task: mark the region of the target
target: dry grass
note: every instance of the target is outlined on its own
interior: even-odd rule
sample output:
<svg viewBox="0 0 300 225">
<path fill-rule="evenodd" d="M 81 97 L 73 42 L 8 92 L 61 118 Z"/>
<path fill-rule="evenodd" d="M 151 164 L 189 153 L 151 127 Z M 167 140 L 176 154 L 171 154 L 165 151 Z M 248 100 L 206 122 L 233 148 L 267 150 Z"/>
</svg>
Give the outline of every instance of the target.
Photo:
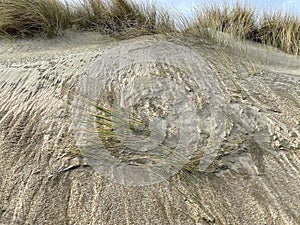
<svg viewBox="0 0 300 225">
<path fill-rule="evenodd" d="M 255 9 L 249 6 L 236 3 L 235 7 L 230 7 L 226 4 L 222 6 L 218 5 L 213 5 L 208 7 L 204 7 L 200 10 L 196 10 L 196 20 L 187 24 L 185 33 L 189 35 L 208 39 L 211 41 L 220 41 L 219 37 L 220 32 L 227 34 L 234 38 L 243 39 L 252 41 L 275 47 L 289 54 L 300 54 L 300 20 L 296 16 L 292 16 L 288 13 L 284 14 L 280 12 L 272 13 L 265 13 L 261 18 L 255 14 Z"/>
<path fill-rule="evenodd" d="M 81 30 L 91 30 L 100 32 L 106 34 L 115 35 L 119 37 L 128 38 L 145 34 L 150 34 L 166 32 L 173 30 L 175 26 L 166 12 L 157 8 L 153 5 L 139 5 L 127 0 L 113 0 L 108 4 L 101 0 L 82 0 L 81 2 L 70 5 L 63 3 L 59 0 L 0 0 L 0 35 L 7 35 L 15 37 L 30 37 L 38 35 L 49 37 L 53 37 L 61 34 L 67 28 L 74 27 Z"/>
<path fill-rule="evenodd" d="M 120 38 L 128 38 L 148 34 L 152 34 L 165 32 L 169 32 L 175 29 L 174 23 L 171 20 L 165 11 L 159 9 L 153 5 L 139 5 L 127 0 L 111 0 L 110 4 L 100 0 L 82 0 L 80 3 L 73 6 L 72 15 L 73 16 L 72 25 L 74 25 L 81 30 L 90 30 L 97 31 L 101 33 L 119 37 Z"/>
<path fill-rule="evenodd" d="M 129 38 L 147 34 L 178 33 L 200 39 L 205 39 L 213 42 L 218 39 L 220 33 L 226 33 L 235 38 L 249 40 L 276 47 L 289 54 L 300 54 L 300 23 L 299 18 L 288 14 L 276 13 L 266 13 L 260 17 L 255 14 L 255 9 L 249 6 L 237 3 L 233 8 L 225 4 L 221 5 L 202 6 L 201 10 L 195 11 L 197 20 L 193 21 L 189 21 L 183 15 L 178 15 L 182 22 L 181 29 L 177 29 L 174 22 L 176 18 L 170 16 L 168 12 L 154 5 L 145 4 L 141 5 L 128 0 L 112 0 L 108 2 L 103 0 L 85 0 L 69 5 L 58 0 L 0 0 L 0 36 L 8 35 L 21 38 L 39 35 L 47 37 L 53 37 L 57 35 L 61 35 L 65 29 L 70 28 L 82 30 L 90 30 L 113 36 L 120 38 Z"/>
<path fill-rule="evenodd" d="M 287 14 L 283 14 L 280 12 L 275 13 L 265 13 L 261 21 L 258 35 L 257 40 L 262 43 L 268 45 L 278 48 L 290 54 L 295 54 L 300 55 L 300 22 L 298 18 L 294 16 Z"/>
<path fill-rule="evenodd" d="M 152 21 L 146 21 L 146 17 L 136 5 L 132 3 L 122 0 L 114 0 L 111 5 L 105 4 L 104 2 L 97 0 L 85 0 L 79 4 L 73 13 L 74 18 L 73 23 L 78 26 L 79 29 L 86 30 L 95 30 L 99 32 L 106 33 L 118 33 L 122 32 L 126 29 L 134 27 L 141 29 L 145 29 L 148 24 L 147 31 L 152 29 L 151 25 Z"/>
<path fill-rule="evenodd" d="M 220 32 L 225 32 L 235 37 L 241 38 L 245 38 L 247 39 L 251 37 L 256 28 L 254 24 L 255 22 L 254 13 L 254 9 L 250 7 L 245 6 L 241 6 L 238 2 L 234 8 L 229 8 L 228 5 L 224 5 L 221 7 L 218 5 L 213 5 L 208 7 L 204 7 L 198 12 L 197 21 L 195 25 L 198 26 L 198 29 L 204 31 L 209 30 L 213 32 L 217 31 Z"/>
<path fill-rule="evenodd" d="M 52 37 L 61 34 L 61 32 L 69 26 L 71 22 L 70 19 L 70 13 L 66 5 L 57 0 L 2 0 L 0 3 L 0 35 L 8 35 L 16 37 L 23 37 L 34 36 L 38 34 L 44 35 L 48 37 Z"/>
</svg>

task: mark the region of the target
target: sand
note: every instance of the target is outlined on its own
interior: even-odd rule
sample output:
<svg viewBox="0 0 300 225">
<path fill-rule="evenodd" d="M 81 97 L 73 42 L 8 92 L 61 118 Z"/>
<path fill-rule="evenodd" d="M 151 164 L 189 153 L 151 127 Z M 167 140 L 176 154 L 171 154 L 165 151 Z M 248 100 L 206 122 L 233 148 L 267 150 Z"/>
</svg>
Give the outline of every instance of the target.
<svg viewBox="0 0 300 225">
<path fill-rule="evenodd" d="M 279 224 L 300 224 L 300 200 L 300 68 L 299 57 L 292 57 L 273 49 L 246 42 L 235 42 L 226 48 L 208 44 L 196 44 L 179 38 L 145 37 L 121 41 L 93 33 L 69 33 L 65 36 L 49 40 L 0 40 L 0 224 Z M 121 126 L 114 127 L 116 137 L 121 141 L 122 147 L 117 144 L 110 149 L 96 132 L 95 120 L 87 114 L 96 110 L 81 97 L 106 105 L 126 119 L 130 110 L 148 121 L 150 135 L 136 134 Z"/>
</svg>

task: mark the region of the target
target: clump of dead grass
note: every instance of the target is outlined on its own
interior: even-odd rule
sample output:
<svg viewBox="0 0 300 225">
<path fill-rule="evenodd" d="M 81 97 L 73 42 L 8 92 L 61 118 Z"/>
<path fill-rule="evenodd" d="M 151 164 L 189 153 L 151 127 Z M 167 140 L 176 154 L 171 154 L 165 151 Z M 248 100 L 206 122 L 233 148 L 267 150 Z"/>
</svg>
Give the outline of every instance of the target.
<svg viewBox="0 0 300 225">
<path fill-rule="evenodd" d="M 113 0 L 107 3 L 101 0 L 83 0 L 69 4 L 64 3 L 59 0 L 2 0 L 0 3 L 0 35 L 9 35 L 15 37 L 30 37 L 38 35 L 49 37 L 53 37 L 62 33 L 66 29 L 72 27 L 82 30 L 91 30 L 100 32 L 106 34 L 115 35 L 119 37 L 128 38 L 145 34 L 150 34 L 167 32 L 173 30 L 175 26 L 167 12 L 159 9 L 153 5 L 139 5 L 127 0 Z"/>
<path fill-rule="evenodd" d="M 152 34 L 166 32 L 174 30 L 175 28 L 174 24 L 167 12 L 157 8 L 156 6 L 147 4 L 141 5 L 128 0 L 113 0 L 108 3 L 106 3 L 100 0 L 84 0 L 80 3 L 79 3 L 73 13 L 74 18 L 79 18 L 72 21 L 80 30 L 94 30 L 116 36 L 126 38 L 134 36 L 139 36 L 145 34 Z"/>
<path fill-rule="evenodd" d="M 212 32 L 223 32 L 228 33 L 234 37 L 243 38 L 249 38 L 252 36 L 256 29 L 255 25 L 254 10 L 253 8 L 246 6 L 242 6 L 237 3 L 235 7 L 231 8 L 226 4 L 222 6 L 216 5 L 207 6 L 202 8 L 198 13 L 197 19 L 196 26 L 198 26 L 200 30 L 205 31 L 209 30 Z"/>
<path fill-rule="evenodd" d="M 203 7 L 199 10 L 196 10 L 196 20 L 186 24 L 185 33 L 189 35 L 208 39 L 211 41 L 220 41 L 220 33 L 225 33 L 234 38 L 248 40 L 275 47 L 289 54 L 300 54 L 300 19 L 287 13 L 284 14 L 279 11 L 275 13 L 265 12 L 263 16 L 256 15 L 254 8 L 246 5 L 241 5 L 239 2 L 233 8 L 225 4 L 223 6 L 219 5 L 214 5 Z"/>
<path fill-rule="evenodd" d="M 70 25 L 70 14 L 67 6 L 58 0 L 2 0 L 0 3 L 0 35 L 9 35 L 15 37 L 23 37 L 34 36 L 38 34 L 46 35 L 44 36 L 48 37 L 53 37 L 60 34 L 65 29 Z"/>
<path fill-rule="evenodd" d="M 274 13 L 265 13 L 262 18 L 259 27 L 259 31 L 257 36 L 257 40 L 262 43 L 268 45 L 278 48 L 290 54 L 295 54 L 300 55 L 300 22 L 298 18 L 294 16 L 288 14 L 284 14 L 280 12 Z"/>
</svg>

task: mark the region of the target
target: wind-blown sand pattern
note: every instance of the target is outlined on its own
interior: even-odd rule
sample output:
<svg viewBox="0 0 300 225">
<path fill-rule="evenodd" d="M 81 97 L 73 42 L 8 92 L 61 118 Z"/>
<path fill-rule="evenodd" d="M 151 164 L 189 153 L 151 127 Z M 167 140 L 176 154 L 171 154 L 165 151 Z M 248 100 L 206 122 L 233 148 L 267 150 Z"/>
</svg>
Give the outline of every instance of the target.
<svg viewBox="0 0 300 225">
<path fill-rule="evenodd" d="M 71 33 L 62 38 L 46 41 L 0 41 L 0 222 L 4 224 L 279 224 L 300 224 L 300 79 L 299 58 L 288 56 L 273 50 L 237 42 L 233 47 L 221 48 L 207 44 L 194 45 L 184 40 L 174 38 L 169 40 L 159 37 L 143 37 L 121 42 L 94 34 L 81 34 Z M 94 122 L 81 123 L 93 108 L 84 101 L 80 97 L 111 106 L 113 111 L 128 107 L 140 116 L 149 117 L 150 139 L 140 139 L 131 132 L 116 127 L 116 135 L 131 152 L 107 149 L 101 138 L 93 131 L 97 128 Z M 136 161 L 130 164 L 135 155 L 146 157 L 146 161 Z M 164 159 L 156 162 L 151 159 L 156 153 Z M 107 169 L 116 163 L 125 170 Z M 160 142 L 167 146 L 174 148 L 162 148 Z M 143 168 L 154 168 L 153 173 Z M 173 161 L 167 158 L 174 153 Z M 91 129 L 91 133 L 86 132 L 86 128 Z"/>
</svg>

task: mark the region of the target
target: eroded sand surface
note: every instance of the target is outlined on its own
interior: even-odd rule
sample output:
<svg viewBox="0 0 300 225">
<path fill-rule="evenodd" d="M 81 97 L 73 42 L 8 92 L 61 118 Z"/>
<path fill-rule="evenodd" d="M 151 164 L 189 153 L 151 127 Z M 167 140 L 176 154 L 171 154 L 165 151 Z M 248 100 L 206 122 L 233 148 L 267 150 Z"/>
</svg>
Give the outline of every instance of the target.
<svg viewBox="0 0 300 225">
<path fill-rule="evenodd" d="M 245 43 L 222 51 L 217 47 L 205 44 L 196 46 L 178 39 L 167 40 L 160 37 L 144 37 L 121 42 L 91 33 L 74 34 L 70 33 L 64 37 L 46 41 L 0 41 L 0 224 L 250 224 L 300 224 L 300 66 L 299 59 L 275 51 Z M 101 141 L 98 135 L 91 135 L 84 128 L 95 129 L 92 122 L 87 125 L 79 125 L 91 107 L 80 100 L 76 94 L 117 109 L 119 105 L 132 105 L 136 113 L 149 119 L 153 136 L 140 142 L 132 133 L 127 133 L 120 142 L 128 147 L 123 152 L 117 147 L 108 151 L 102 145 L 88 145 L 86 140 L 91 140 L 93 144 Z M 136 156 L 147 156 L 146 160 L 134 161 Z M 123 128 L 119 128 L 117 135 L 122 136 Z M 160 161 L 154 161 L 159 154 Z M 114 160 L 119 157 L 124 161 Z"/>
</svg>

